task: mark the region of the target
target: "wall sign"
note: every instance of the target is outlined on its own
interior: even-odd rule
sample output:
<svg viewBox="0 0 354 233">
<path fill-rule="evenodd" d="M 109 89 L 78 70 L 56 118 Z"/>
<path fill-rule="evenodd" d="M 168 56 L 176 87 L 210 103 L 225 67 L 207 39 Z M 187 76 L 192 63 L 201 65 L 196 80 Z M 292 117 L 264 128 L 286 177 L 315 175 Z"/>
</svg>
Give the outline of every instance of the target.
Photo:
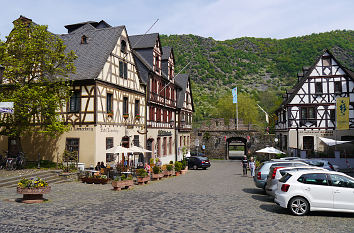
<svg viewBox="0 0 354 233">
<path fill-rule="evenodd" d="M 158 136 L 172 136 L 172 132 L 168 131 L 160 130 L 158 132 Z"/>
</svg>

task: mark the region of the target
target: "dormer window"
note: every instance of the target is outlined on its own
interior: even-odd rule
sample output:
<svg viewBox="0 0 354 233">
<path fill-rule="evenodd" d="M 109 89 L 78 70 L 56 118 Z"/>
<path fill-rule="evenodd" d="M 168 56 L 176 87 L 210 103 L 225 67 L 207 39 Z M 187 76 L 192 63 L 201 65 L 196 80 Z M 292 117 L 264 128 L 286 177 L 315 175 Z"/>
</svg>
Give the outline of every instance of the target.
<svg viewBox="0 0 354 233">
<path fill-rule="evenodd" d="M 121 51 L 122 53 L 126 53 L 127 49 L 127 45 L 125 40 L 122 40 L 121 43 Z"/>
<path fill-rule="evenodd" d="M 81 38 L 81 44 L 87 44 L 87 36 L 83 35 Z"/>
</svg>

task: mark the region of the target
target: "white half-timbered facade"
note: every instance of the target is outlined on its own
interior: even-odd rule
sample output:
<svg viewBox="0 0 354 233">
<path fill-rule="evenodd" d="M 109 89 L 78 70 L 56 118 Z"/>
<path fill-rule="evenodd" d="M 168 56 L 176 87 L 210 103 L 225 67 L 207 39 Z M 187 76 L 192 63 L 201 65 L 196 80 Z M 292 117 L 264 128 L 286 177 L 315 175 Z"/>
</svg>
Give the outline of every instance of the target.
<svg viewBox="0 0 354 233">
<path fill-rule="evenodd" d="M 276 134 L 279 140 L 281 149 L 292 151 L 298 149 L 308 156 L 316 156 L 313 154 L 326 154 L 326 156 L 335 156 L 331 154 L 332 148 L 328 148 L 318 137 L 323 137 L 338 140 L 354 140 L 354 79 L 353 72 L 343 67 L 330 51 L 326 50 L 317 60 L 313 66 L 309 68 L 304 68 L 303 72 L 298 74 L 298 82 L 294 89 L 284 95 L 284 101 L 281 107 L 277 110 Z M 336 100 L 340 97 L 349 97 L 349 129 L 345 130 L 338 130 L 336 122 Z M 354 153 L 354 146 L 350 143 L 344 146 L 340 156 L 348 156 Z"/>
</svg>

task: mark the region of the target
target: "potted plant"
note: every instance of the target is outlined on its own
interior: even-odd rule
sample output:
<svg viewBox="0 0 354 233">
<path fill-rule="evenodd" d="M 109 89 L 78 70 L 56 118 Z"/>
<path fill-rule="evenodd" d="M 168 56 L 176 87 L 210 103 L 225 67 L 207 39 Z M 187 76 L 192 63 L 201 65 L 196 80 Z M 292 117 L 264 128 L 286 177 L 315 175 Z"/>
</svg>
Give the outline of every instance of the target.
<svg viewBox="0 0 354 233">
<path fill-rule="evenodd" d="M 130 116 L 129 115 L 128 113 L 123 113 L 123 118 L 126 119 Z"/>
<path fill-rule="evenodd" d="M 113 117 L 113 111 L 109 111 L 108 113 L 107 111 L 107 116 L 109 117 Z"/>
<path fill-rule="evenodd" d="M 182 175 L 187 173 L 188 168 L 187 167 L 187 160 L 183 159 L 181 162 L 182 166 L 181 173 Z"/>
<path fill-rule="evenodd" d="M 51 188 L 45 180 L 37 177 L 35 178 L 28 179 L 26 178 L 22 178 L 19 182 L 17 188 L 17 193 L 22 194 L 23 194 L 22 202 L 30 204 L 31 203 L 40 203 L 44 201 L 43 194 L 48 194 L 51 190 Z"/>
<path fill-rule="evenodd" d="M 88 175 L 81 178 L 81 179 L 83 183 L 92 184 L 106 184 L 108 181 L 108 177 L 105 175 Z"/>
<path fill-rule="evenodd" d="M 144 168 L 141 168 L 136 170 L 137 180 L 138 184 L 140 185 L 148 183 L 149 180 L 150 182 L 150 176 L 149 178 L 148 174 Z"/>
<path fill-rule="evenodd" d="M 180 175 L 180 172 L 182 168 L 182 163 L 178 161 L 176 161 L 175 164 L 174 168 L 175 166 L 175 174 L 176 176 Z"/>
<path fill-rule="evenodd" d="M 168 164 L 167 166 L 166 164 L 166 169 L 164 175 L 167 176 L 171 176 L 173 173 L 173 167 L 174 169 L 173 164 Z"/>
<path fill-rule="evenodd" d="M 136 120 L 139 120 L 141 116 L 139 115 L 141 114 L 136 114 L 135 117 Z"/>
<path fill-rule="evenodd" d="M 120 191 L 122 189 L 128 189 L 134 185 L 133 180 L 132 174 L 127 177 L 124 175 L 121 176 L 117 176 L 112 182 L 112 186 L 115 191 Z"/>
<path fill-rule="evenodd" d="M 158 166 L 154 166 L 152 170 L 153 170 L 152 179 L 158 180 L 163 177 L 163 174 L 161 172 L 161 168 Z"/>
</svg>

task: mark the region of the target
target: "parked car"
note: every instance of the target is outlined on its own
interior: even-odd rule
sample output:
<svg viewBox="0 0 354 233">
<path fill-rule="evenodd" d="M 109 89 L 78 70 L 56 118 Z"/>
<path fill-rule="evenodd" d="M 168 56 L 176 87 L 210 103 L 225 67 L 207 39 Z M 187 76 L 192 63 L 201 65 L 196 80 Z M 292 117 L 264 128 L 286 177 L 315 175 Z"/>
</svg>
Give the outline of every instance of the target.
<svg viewBox="0 0 354 233">
<path fill-rule="evenodd" d="M 188 160 L 188 168 L 192 169 L 196 169 L 195 170 L 199 168 L 205 169 L 211 166 L 209 159 L 207 157 L 199 156 L 190 156 Z"/>
<path fill-rule="evenodd" d="M 256 187 L 265 189 L 266 182 L 269 174 L 269 170 L 271 166 L 271 165 L 276 164 L 298 164 L 298 166 L 306 166 L 306 163 L 305 163 L 301 161 L 295 161 L 277 160 L 272 160 L 270 161 L 266 161 L 261 164 L 260 167 L 256 170 L 255 175 L 253 178 Z"/>
<path fill-rule="evenodd" d="M 331 171 L 318 171 L 313 170 L 309 171 L 300 171 L 292 173 L 288 173 L 279 180 L 278 188 L 275 194 L 275 202 L 283 208 L 288 208 L 291 213 L 298 216 L 306 215 L 310 211 L 326 211 L 347 212 L 354 213 L 354 179 L 351 177 L 339 172 Z"/>
<path fill-rule="evenodd" d="M 336 171 L 338 170 L 338 166 L 334 165 L 332 165 L 329 161 L 325 160 L 315 159 L 299 159 L 296 161 L 302 161 L 312 166 L 321 167 L 328 170 L 332 171 Z"/>
<path fill-rule="evenodd" d="M 311 170 L 325 170 L 325 169 L 318 167 L 311 166 L 307 165 L 308 166 L 292 167 L 285 167 L 281 165 L 278 166 L 280 167 L 274 167 L 272 165 L 270 169 L 270 174 L 272 175 L 268 176 L 268 177 L 265 188 L 267 194 L 274 197 L 278 187 L 278 182 L 286 173 L 290 173 L 298 171 Z M 272 167 L 273 167 L 273 170 L 272 171 Z"/>
<path fill-rule="evenodd" d="M 298 157 L 284 157 L 279 159 L 283 160 L 296 160 L 301 158 Z"/>
</svg>

